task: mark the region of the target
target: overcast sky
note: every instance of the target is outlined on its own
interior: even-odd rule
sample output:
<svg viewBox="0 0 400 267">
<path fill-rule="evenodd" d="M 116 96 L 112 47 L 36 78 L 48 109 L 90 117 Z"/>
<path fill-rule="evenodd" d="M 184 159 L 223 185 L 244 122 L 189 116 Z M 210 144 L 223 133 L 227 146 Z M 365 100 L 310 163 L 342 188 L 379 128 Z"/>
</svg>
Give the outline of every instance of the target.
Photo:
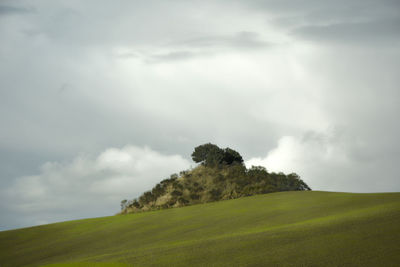
<svg viewBox="0 0 400 267">
<path fill-rule="evenodd" d="M 0 0 L 0 230 L 80 218 L 117 214 L 121 199 L 132 199 L 173 173 L 196 166 L 189 157 L 195 146 L 208 142 L 240 151 L 248 166 L 261 164 L 271 171 L 296 172 L 314 190 L 354 192 L 379 192 L 400 191 L 400 122 L 400 1 L 396 0 L 294 0 L 146 1 L 50 1 Z"/>
</svg>

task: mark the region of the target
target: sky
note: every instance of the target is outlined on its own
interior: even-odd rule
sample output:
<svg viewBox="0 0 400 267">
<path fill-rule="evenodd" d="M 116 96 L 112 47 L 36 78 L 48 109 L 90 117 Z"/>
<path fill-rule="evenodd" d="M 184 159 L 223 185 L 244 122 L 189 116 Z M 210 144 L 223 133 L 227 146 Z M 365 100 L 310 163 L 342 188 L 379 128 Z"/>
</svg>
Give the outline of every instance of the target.
<svg viewBox="0 0 400 267">
<path fill-rule="evenodd" d="M 349 192 L 400 192 L 400 123 L 400 1 L 396 0 L 246 0 L 102 1 L 0 0 L 0 230 L 16 228 L 82 218 L 112 215 L 119 211 L 121 200 L 134 198 L 171 174 L 195 167 L 190 157 L 194 147 L 208 142 L 237 150 L 244 158 L 247 166 L 262 165 L 270 171 L 295 172 L 314 190 Z"/>
</svg>

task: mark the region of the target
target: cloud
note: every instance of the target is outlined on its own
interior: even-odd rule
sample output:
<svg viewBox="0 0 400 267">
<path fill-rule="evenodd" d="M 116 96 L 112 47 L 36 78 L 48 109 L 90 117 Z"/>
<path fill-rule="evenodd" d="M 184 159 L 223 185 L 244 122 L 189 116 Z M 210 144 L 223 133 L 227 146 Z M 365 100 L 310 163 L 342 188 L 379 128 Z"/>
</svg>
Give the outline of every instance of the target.
<svg viewBox="0 0 400 267">
<path fill-rule="evenodd" d="M 293 136 L 284 136 L 280 138 L 277 145 L 274 149 L 270 150 L 265 158 L 253 158 L 245 162 L 247 166 L 256 165 L 260 165 L 267 166 L 269 170 L 276 172 L 293 172 L 300 171 L 309 166 L 328 162 L 334 164 L 340 164 L 345 163 L 349 160 L 347 156 L 347 151 L 342 150 L 342 145 L 336 136 L 313 132 L 309 132 L 300 138 Z"/>
<path fill-rule="evenodd" d="M 388 0 L 377 1 L 373 0 L 331 1 L 270 1 L 238 1 L 239 4 L 251 9 L 258 14 L 262 14 L 266 16 L 268 21 L 282 30 L 287 32 L 297 38 L 301 38 L 308 41 L 315 41 L 338 44 L 343 42 L 348 45 L 357 43 L 366 46 L 386 43 L 390 45 L 395 40 L 399 40 L 400 36 L 399 27 L 400 23 L 400 5 L 398 1 Z"/>
<path fill-rule="evenodd" d="M 166 62 L 172 61 L 187 60 L 195 57 L 198 56 L 197 54 L 189 51 L 175 51 L 171 52 L 167 52 L 169 53 L 151 55 L 145 59 L 145 62 L 149 63 Z"/>
<path fill-rule="evenodd" d="M 313 25 L 296 28 L 293 32 L 296 35 L 307 39 L 319 41 L 332 41 L 340 43 L 347 43 L 362 42 L 367 45 L 397 40 L 400 40 L 400 17 L 398 18 L 392 18 L 375 21 L 359 22 L 335 23 L 324 25 Z"/>
<path fill-rule="evenodd" d="M 111 215 L 117 213 L 119 208 L 119 203 L 123 198 L 131 199 L 150 189 L 158 182 L 172 174 L 189 168 L 190 163 L 178 155 L 165 155 L 146 147 L 127 146 L 120 148 L 108 148 L 96 157 L 79 156 L 69 162 L 48 162 L 42 165 L 39 174 L 19 177 L 9 186 L 1 190 L 1 209 L 13 212 L 18 219 L 18 226 L 24 226 L 37 224 L 42 221 L 49 222 L 86 217 L 104 215 Z"/>
<path fill-rule="evenodd" d="M 33 9 L 25 8 L 26 7 L 21 7 L 6 5 L 0 5 L 0 16 L 8 15 L 21 14 L 29 13 L 33 12 Z"/>
<path fill-rule="evenodd" d="M 324 132 L 310 132 L 306 133 L 301 136 L 284 136 L 280 138 L 276 147 L 268 152 L 265 157 L 258 157 L 252 158 L 245 162 L 247 167 L 256 166 L 260 165 L 266 167 L 268 171 L 290 173 L 295 172 L 299 174 L 305 182 L 315 190 L 319 190 L 349 192 L 386 192 L 390 187 L 392 191 L 396 191 L 400 190 L 400 186 L 396 183 L 397 179 L 397 167 L 391 162 L 384 159 L 365 154 L 365 145 L 356 138 L 351 138 L 344 132 L 332 130 Z"/>
<path fill-rule="evenodd" d="M 238 48 L 245 49 L 264 48 L 270 45 L 270 43 L 266 42 L 261 39 L 260 34 L 256 32 L 246 31 L 242 31 L 230 36 L 228 35 L 206 35 L 173 43 L 170 45 L 178 45 L 190 47 L 211 47 Z"/>
<path fill-rule="evenodd" d="M 135 48 L 127 49 L 126 47 L 123 51 L 115 53 L 117 58 L 126 59 L 139 59 L 147 63 L 156 63 L 182 61 L 187 60 L 194 59 L 198 57 L 210 57 L 223 53 L 227 53 L 240 50 L 245 50 L 249 51 L 270 48 L 273 44 L 265 41 L 261 38 L 260 33 L 248 31 L 241 31 L 231 35 L 201 35 L 188 39 L 178 40 L 154 47 L 151 52 L 141 51 L 136 51 Z"/>
</svg>

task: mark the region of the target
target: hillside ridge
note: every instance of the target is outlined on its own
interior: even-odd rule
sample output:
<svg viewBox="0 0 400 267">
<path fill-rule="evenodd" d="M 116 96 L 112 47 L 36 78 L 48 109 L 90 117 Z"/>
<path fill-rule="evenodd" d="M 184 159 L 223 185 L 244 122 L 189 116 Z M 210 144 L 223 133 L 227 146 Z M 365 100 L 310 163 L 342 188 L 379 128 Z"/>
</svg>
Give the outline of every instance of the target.
<svg viewBox="0 0 400 267">
<path fill-rule="evenodd" d="M 262 166 L 254 166 L 248 168 L 244 165 L 242 156 L 236 151 L 230 148 L 221 149 L 216 145 L 208 143 L 195 148 L 192 154 L 192 160 L 200 164 L 193 169 L 179 172 L 179 174 L 174 174 L 158 183 L 149 191 L 145 192 L 139 197 L 129 201 L 124 199 L 121 203 L 121 214 L 185 206 L 216 201 L 239 198 L 242 197 L 284 191 L 303 191 L 312 189 L 295 173 L 291 173 L 287 175 L 281 172 L 280 173 L 268 172 L 266 168 Z"/>
</svg>

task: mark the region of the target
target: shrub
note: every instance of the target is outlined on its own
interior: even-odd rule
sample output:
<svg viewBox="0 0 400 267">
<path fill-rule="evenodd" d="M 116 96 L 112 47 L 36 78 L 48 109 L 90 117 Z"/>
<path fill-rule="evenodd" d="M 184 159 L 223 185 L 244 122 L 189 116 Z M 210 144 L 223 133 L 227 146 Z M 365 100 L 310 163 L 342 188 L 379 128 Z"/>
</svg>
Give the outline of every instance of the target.
<svg viewBox="0 0 400 267">
<path fill-rule="evenodd" d="M 188 200 L 183 197 L 179 197 L 178 200 L 179 203 L 185 205 L 189 203 L 189 200 Z"/>
<path fill-rule="evenodd" d="M 200 195 L 195 193 L 191 193 L 190 196 L 191 199 L 196 200 L 200 199 Z"/>
<path fill-rule="evenodd" d="M 173 197 L 177 197 L 182 196 L 183 193 L 182 192 L 178 190 L 175 190 L 171 192 L 171 194 Z"/>
<path fill-rule="evenodd" d="M 214 201 L 219 200 L 220 200 L 221 196 L 221 192 L 222 193 L 220 189 L 215 189 L 215 188 L 209 191 L 210 197 L 210 199 Z"/>
</svg>

